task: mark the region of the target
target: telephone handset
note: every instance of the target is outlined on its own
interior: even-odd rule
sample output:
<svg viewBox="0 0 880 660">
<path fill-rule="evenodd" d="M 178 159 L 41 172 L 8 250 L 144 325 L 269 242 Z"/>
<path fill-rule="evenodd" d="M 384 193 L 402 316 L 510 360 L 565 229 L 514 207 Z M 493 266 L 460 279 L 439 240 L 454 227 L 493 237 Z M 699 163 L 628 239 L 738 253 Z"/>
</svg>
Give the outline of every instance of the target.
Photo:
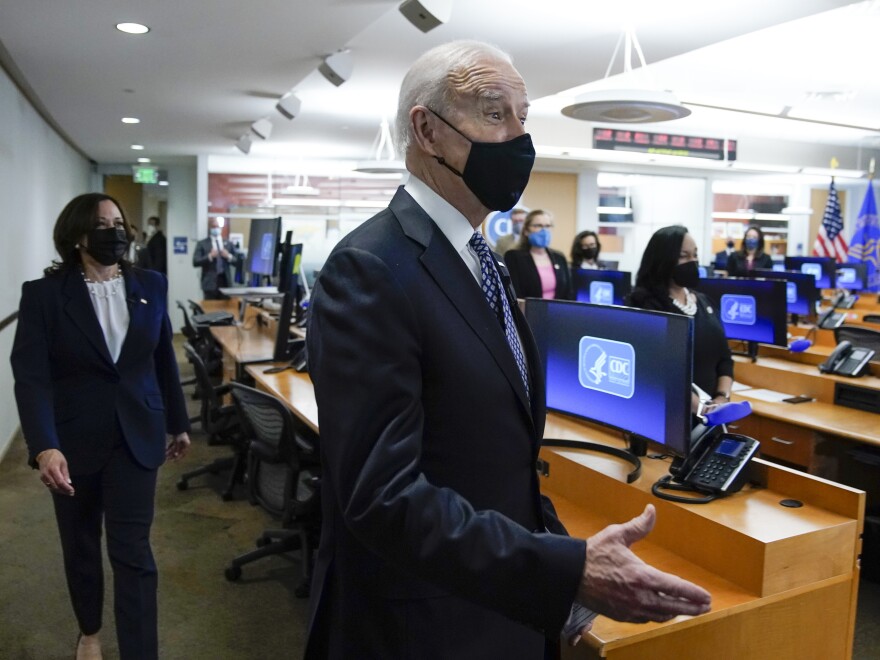
<svg viewBox="0 0 880 660">
<path fill-rule="evenodd" d="M 820 314 L 818 318 L 817 325 L 819 328 L 826 329 L 834 329 L 842 325 L 845 319 L 845 313 L 836 312 L 833 306 Z"/>
<path fill-rule="evenodd" d="M 757 440 L 743 435 L 725 432 L 721 426 L 715 426 L 707 429 L 704 425 L 698 425 L 694 432 L 697 438 L 692 444 L 691 453 L 679 469 L 674 471 L 674 480 L 702 492 L 723 495 L 739 491 L 748 479 L 748 463 L 758 451 L 760 444 Z"/>
<path fill-rule="evenodd" d="M 829 373 L 851 377 L 859 377 L 866 373 L 869 361 L 873 358 L 875 351 L 866 348 L 854 347 L 848 340 L 843 340 L 837 346 L 826 361 L 818 366 L 820 372 Z"/>
</svg>

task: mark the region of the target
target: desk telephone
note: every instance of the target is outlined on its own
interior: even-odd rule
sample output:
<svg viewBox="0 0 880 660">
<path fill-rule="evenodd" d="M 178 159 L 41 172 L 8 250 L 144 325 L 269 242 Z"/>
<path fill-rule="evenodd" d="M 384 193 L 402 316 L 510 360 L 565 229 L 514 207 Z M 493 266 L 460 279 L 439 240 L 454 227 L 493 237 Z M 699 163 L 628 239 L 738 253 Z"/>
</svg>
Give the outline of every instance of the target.
<svg viewBox="0 0 880 660">
<path fill-rule="evenodd" d="M 840 291 L 832 301 L 832 308 L 848 309 L 852 309 L 858 299 L 858 295 L 854 294 L 848 294 L 844 291 Z"/>
<path fill-rule="evenodd" d="M 843 340 L 837 346 L 827 360 L 818 366 L 820 372 L 841 375 L 851 377 L 859 377 L 866 373 L 869 361 L 873 358 L 875 351 L 870 349 L 853 346 L 848 340 Z"/>
<path fill-rule="evenodd" d="M 835 311 L 837 310 L 833 306 L 820 314 L 818 318 L 817 325 L 819 328 L 832 330 L 842 325 L 846 317 L 845 313 Z"/>
<path fill-rule="evenodd" d="M 705 493 L 724 495 L 739 491 L 746 482 L 748 475 L 747 467 L 751 458 L 758 452 L 759 442 L 752 438 L 723 431 L 722 426 L 715 426 L 708 429 L 700 424 L 694 431 L 698 437 L 689 456 L 673 474 L 675 481 Z"/>
</svg>

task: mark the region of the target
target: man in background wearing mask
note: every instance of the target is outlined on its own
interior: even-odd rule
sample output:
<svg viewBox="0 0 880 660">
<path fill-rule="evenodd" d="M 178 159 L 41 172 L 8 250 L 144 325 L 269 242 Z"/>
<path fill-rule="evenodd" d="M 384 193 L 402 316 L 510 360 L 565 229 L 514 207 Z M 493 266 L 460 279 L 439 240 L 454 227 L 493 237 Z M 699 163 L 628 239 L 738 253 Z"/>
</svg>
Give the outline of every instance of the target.
<svg viewBox="0 0 880 660">
<path fill-rule="evenodd" d="M 317 398 L 321 436 L 323 528 L 312 584 L 307 658 L 545 657 L 545 642 L 556 643 L 565 624 L 569 643 L 589 627 L 575 603 L 626 621 L 667 620 L 677 615 L 707 612 L 710 595 L 699 587 L 645 565 L 627 547 L 653 528 L 653 506 L 632 521 L 605 529 L 587 541 L 566 536 L 549 501 L 541 497 L 534 467 L 545 418 L 543 378 L 534 342 L 507 282 L 505 269 L 477 229 L 490 211 L 510 209 L 523 194 L 534 160 L 534 148 L 524 126 L 529 106 L 524 83 L 505 53 L 478 42 L 455 42 L 434 48 L 416 61 L 402 83 L 396 124 L 410 177 L 384 210 L 342 239 L 324 265 L 312 295 L 307 336 L 310 372 Z"/>
<path fill-rule="evenodd" d="M 232 243 L 223 239 L 221 226 L 217 218 L 213 217 L 209 219 L 209 236 L 197 243 L 193 256 L 193 267 L 201 267 L 201 286 L 206 300 L 227 298 L 219 290 L 233 285 L 233 280 L 231 267 L 237 260 L 235 249 Z"/>
<path fill-rule="evenodd" d="M 146 262 L 145 267 L 162 273 L 167 276 L 167 243 L 166 238 L 160 227 L 160 218 L 156 216 L 150 216 L 147 221 L 146 233 L 147 237 L 147 242 L 145 247 L 146 253 Z"/>
<path fill-rule="evenodd" d="M 508 234 L 501 236 L 496 243 L 494 251 L 502 256 L 504 256 L 508 250 L 514 248 L 519 241 L 522 231 L 523 225 L 526 219 L 527 211 L 521 208 L 515 208 L 510 213 L 510 217 L 512 232 Z"/>
<path fill-rule="evenodd" d="M 727 268 L 727 264 L 729 257 L 735 250 L 735 242 L 731 239 L 727 239 L 725 250 L 720 251 L 715 254 L 714 267 L 719 270 L 724 270 Z"/>
</svg>

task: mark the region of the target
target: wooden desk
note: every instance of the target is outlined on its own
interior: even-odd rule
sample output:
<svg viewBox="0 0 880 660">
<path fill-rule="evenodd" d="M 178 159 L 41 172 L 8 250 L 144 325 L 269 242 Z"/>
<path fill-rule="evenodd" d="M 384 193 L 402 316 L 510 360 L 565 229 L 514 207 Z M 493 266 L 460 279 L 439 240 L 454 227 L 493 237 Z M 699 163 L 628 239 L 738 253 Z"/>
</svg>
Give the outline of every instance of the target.
<svg viewBox="0 0 880 660">
<path fill-rule="evenodd" d="M 223 350 L 223 381 L 227 382 L 240 379 L 245 365 L 252 363 L 271 361 L 274 353 L 274 335 L 270 335 L 259 328 L 246 329 L 242 326 L 233 325 L 229 326 L 211 326 L 211 333 Z"/>
<path fill-rule="evenodd" d="M 629 466 L 611 457 L 576 450 L 544 449 L 540 454 L 550 467 L 541 487 L 553 500 L 561 519 L 573 535 L 586 538 L 608 525 L 635 517 L 651 501 L 658 509 L 658 522 L 650 536 L 635 547 L 636 554 L 654 566 L 700 584 L 713 594 L 713 611 L 696 618 L 681 617 L 663 624 L 624 624 L 599 616 L 587 644 L 563 651 L 566 658 L 610 658 L 614 659 L 669 658 L 703 660 L 707 658 L 756 659 L 849 658 L 852 652 L 858 582 L 858 558 L 865 503 L 865 493 L 756 459 L 753 478 L 763 487 L 747 487 L 743 492 L 707 505 L 685 505 L 659 500 L 650 493 L 651 484 L 669 470 L 667 461 L 643 459 L 643 475 L 634 485 L 624 483 Z M 288 370 L 275 374 L 263 374 L 266 365 L 250 365 L 245 369 L 261 389 L 277 396 L 317 433 L 317 408 L 309 375 Z M 565 416 L 549 415 L 546 427 L 547 437 L 599 441 L 618 447 L 622 443 L 606 432 Z M 805 506 L 793 510 L 778 504 L 787 497 L 802 501 Z"/>
</svg>

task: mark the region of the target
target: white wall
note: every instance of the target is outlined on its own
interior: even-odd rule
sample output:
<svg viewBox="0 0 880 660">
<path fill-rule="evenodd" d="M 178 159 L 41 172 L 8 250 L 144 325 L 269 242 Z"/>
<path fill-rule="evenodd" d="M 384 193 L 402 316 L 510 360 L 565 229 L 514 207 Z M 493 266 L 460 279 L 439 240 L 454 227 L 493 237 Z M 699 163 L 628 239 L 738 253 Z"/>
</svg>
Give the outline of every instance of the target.
<svg viewBox="0 0 880 660">
<path fill-rule="evenodd" d="M 196 241 L 201 237 L 207 236 L 207 199 L 206 194 L 202 214 L 199 213 L 199 185 L 198 160 L 194 157 L 187 162 L 169 167 L 167 171 L 169 184 L 167 189 L 168 195 L 167 220 L 165 232 L 167 237 L 169 292 L 168 301 L 172 327 L 178 330 L 182 323 L 182 318 L 176 307 L 176 300 L 184 302 L 189 299 L 200 300 L 202 296 L 199 280 L 199 269 L 192 267 L 192 256 Z M 175 237 L 185 237 L 187 242 L 187 254 L 174 254 L 174 241 Z M 204 225 L 200 229 L 200 221 Z"/>
<path fill-rule="evenodd" d="M 59 137 L 41 118 L 4 72 L 0 68 L 0 225 L 3 237 L 2 266 L 3 278 L 0 287 L 0 320 L 17 310 L 22 282 L 40 277 L 43 270 L 55 256 L 52 235 L 55 220 L 67 201 L 78 194 L 94 190 L 94 180 L 90 173 L 90 163 Z M 4 454 L 19 424 L 13 393 L 13 381 L 9 360 L 16 324 L 0 332 L 0 458 Z"/>
</svg>

